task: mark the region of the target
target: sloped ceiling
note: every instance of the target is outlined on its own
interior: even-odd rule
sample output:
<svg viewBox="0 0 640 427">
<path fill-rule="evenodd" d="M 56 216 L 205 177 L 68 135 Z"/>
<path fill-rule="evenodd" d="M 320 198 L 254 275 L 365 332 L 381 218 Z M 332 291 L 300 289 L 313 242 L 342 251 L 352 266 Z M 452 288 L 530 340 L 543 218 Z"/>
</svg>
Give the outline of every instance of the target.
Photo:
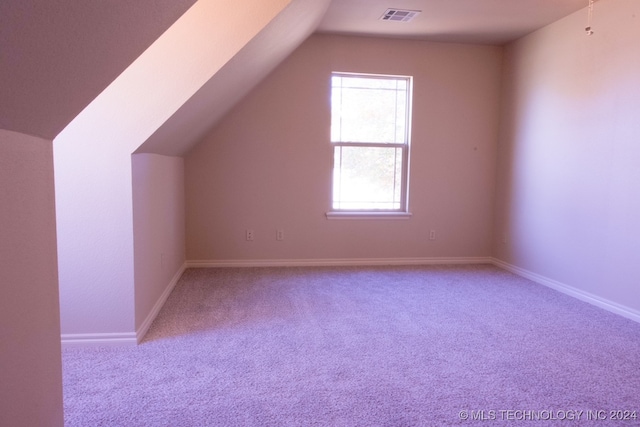
<svg viewBox="0 0 640 427">
<path fill-rule="evenodd" d="M 353 35 L 412 38 L 435 41 L 492 44 L 505 44 L 585 7 L 585 0 L 332 0 L 298 0 L 293 3 L 240 52 L 152 135 L 136 152 L 146 152 L 170 155 L 182 155 L 199 142 L 206 133 L 223 117 L 225 113 L 278 64 L 313 31 L 328 33 Z M 387 8 L 401 8 L 424 11 L 412 23 L 385 22 L 378 20 Z"/>
<path fill-rule="evenodd" d="M 119 0 L 97 1 L 57 0 L 1 0 L 0 8 L 0 128 L 52 139 L 163 33 L 194 4 L 197 0 Z M 223 114 L 313 31 L 348 34 L 419 38 L 429 40 L 501 44 L 548 24 L 587 5 L 587 0 L 332 0 L 297 0 L 235 57 L 145 142 L 139 151 L 166 154 L 182 154 L 212 126 Z M 413 23 L 393 23 L 377 21 L 386 8 L 406 8 L 424 11 Z"/>
<path fill-rule="evenodd" d="M 197 0 L 129 0 L 89 1 L 67 0 L 1 0 L 0 8 L 0 128 L 52 139 L 87 105 L 186 11 Z"/>
<path fill-rule="evenodd" d="M 243 97 L 312 33 L 328 7 L 330 0 L 294 0 L 254 38 L 242 49 L 152 135 L 138 149 L 135 153 L 152 153 L 179 156 L 184 154 L 193 146 L 200 141 L 207 131 Z"/>
</svg>

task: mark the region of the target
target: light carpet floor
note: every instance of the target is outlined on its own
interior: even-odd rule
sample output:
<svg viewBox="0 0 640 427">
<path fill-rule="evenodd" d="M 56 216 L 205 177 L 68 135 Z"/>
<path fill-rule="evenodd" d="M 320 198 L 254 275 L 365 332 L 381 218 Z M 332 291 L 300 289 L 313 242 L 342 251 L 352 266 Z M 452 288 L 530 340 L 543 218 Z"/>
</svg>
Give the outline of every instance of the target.
<svg viewBox="0 0 640 427">
<path fill-rule="evenodd" d="M 317 268 L 246 268 L 190 269 L 185 272 L 141 345 L 127 348 L 67 349 L 63 351 L 66 426 L 403 426 L 492 425 L 556 426 L 640 425 L 640 420 L 611 421 L 612 411 L 635 411 L 640 418 L 640 325 L 491 266 L 422 266 L 418 267 Z"/>
</svg>

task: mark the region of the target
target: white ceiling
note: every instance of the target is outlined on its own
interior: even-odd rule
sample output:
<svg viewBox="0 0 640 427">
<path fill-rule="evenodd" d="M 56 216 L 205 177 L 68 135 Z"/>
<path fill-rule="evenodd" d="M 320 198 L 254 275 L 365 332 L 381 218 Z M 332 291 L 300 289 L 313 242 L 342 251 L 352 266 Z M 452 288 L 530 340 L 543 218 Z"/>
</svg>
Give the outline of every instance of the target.
<svg viewBox="0 0 640 427">
<path fill-rule="evenodd" d="M 436 41 L 503 45 L 588 6 L 588 0 L 333 0 L 317 31 L 322 32 L 355 35 L 414 38 Z M 388 8 L 395 8 L 422 11 L 419 15 L 409 23 L 384 21 L 378 20 Z M 585 25 L 587 18 L 585 10 Z"/>
<path fill-rule="evenodd" d="M 93 1 L 75 0 L 0 0 L 0 128 L 52 139 L 88 104 L 188 9 L 197 0 L 97 0 Z"/>
<path fill-rule="evenodd" d="M 136 150 L 136 153 L 154 153 L 172 156 L 181 156 L 203 138 L 209 129 L 217 123 L 230 109 L 306 39 L 314 31 L 325 12 L 331 0 L 292 0 L 287 7 L 264 28 L 212 77 Z"/>
<path fill-rule="evenodd" d="M 0 65 L 0 128 L 16 131 L 52 139 L 93 99 L 197 0 L 111 0 L 107 1 L 47 0 L 0 0 Z M 504 44 L 587 6 L 589 0 L 333 0 L 318 27 L 318 32 L 426 39 L 436 41 Z M 421 14 L 410 23 L 388 22 L 378 20 L 388 7 L 421 10 Z M 310 3 L 307 10 L 322 13 L 328 0 L 303 0 Z M 281 27 L 296 26 L 295 21 Z"/>
</svg>

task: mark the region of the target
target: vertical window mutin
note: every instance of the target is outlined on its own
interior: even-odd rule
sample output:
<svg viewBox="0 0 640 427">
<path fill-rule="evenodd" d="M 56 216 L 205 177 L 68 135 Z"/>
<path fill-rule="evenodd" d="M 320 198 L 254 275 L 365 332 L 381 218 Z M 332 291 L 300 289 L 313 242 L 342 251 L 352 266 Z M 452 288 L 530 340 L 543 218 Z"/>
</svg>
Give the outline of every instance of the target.
<svg viewBox="0 0 640 427">
<path fill-rule="evenodd" d="M 412 77 L 403 76 L 371 75 L 341 73 L 332 73 L 331 82 L 331 141 L 334 151 L 332 206 L 333 211 L 376 212 L 406 212 L 408 199 L 408 172 Z"/>
</svg>

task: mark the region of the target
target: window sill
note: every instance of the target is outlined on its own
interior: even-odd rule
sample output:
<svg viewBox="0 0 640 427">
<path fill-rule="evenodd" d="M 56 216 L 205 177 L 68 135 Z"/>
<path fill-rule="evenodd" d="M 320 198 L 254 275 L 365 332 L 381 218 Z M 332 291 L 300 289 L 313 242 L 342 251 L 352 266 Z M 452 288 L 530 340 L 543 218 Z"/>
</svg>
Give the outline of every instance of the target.
<svg viewBox="0 0 640 427">
<path fill-rule="evenodd" d="M 330 211 L 326 213 L 327 220 L 328 219 L 391 219 L 395 220 L 399 219 L 401 220 L 410 219 L 412 215 L 410 212 L 389 212 L 367 211 Z"/>
</svg>

